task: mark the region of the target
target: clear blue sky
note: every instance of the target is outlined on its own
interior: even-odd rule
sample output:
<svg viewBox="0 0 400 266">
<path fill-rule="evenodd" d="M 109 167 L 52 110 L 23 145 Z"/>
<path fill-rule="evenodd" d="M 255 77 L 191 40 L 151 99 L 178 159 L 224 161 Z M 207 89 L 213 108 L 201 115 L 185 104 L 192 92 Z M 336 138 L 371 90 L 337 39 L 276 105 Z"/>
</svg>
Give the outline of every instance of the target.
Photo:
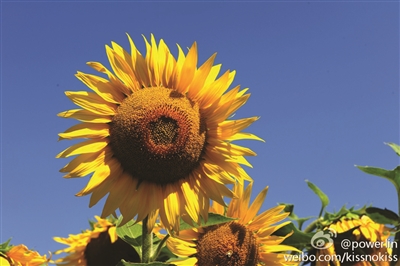
<svg viewBox="0 0 400 266">
<path fill-rule="evenodd" d="M 262 116 L 247 130 L 265 139 L 266 143 L 251 141 L 238 142 L 251 148 L 259 155 L 249 160 L 255 168 L 247 170 L 255 181 L 254 195 L 267 185 L 271 188 L 262 209 L 273 207 L 278 202 L 294 203 L 297 216 L 318 215 L 320 204 L 317 198 L 308 188 L 304 180 L 309 179 L 327 193 L 331 201 L 327 211 L 339 210 L 344 204 L 348 206 L 370 204 L 383 208 L 397 210 L 395 189 L 386 180 L 363 173 L 353 165 L 372 165 L 391 169 L 399 164 L 399 158 L 384 142 L 399 142 L 399 2 L 393 2 L 220 2 L 112 2 L 86 1 L 81 3 L 68 1 L 58 2 L 25 2 L 1 1 L 1 201 L 0 242 L 12 237 L 12 244 L 23 243 L 43 254 L 64 247 L 52 241 L 53 236 L 66 236 L 88 228 L 87 220 L 101 213 L 104 200 L 92 208 L 88 209 L 89 197 L 74 197 L 90 178 L 64 180 L 58 170 L 70 160 L 56 159 L 55 155 L 73 143 L 69 141 L 57 142 L 58 134 L 77 122 L 59 118 L 55 114 L 75 107 L 64 94 L 65 90 L 80 91 L 88 88 L 73 76 L 78 71 L 93 73 L 85 62 L 97 61 L 108 65 L 104 46 L 114 40 L 128 50 L 129 45 L 125 32 L 129 33 L 139 49 L 145 54 L 145 48 L 141 33 L 148 38 L 152 32 L 158 41 L 162 37 L 176 56 L 176 43 L 188 48 L 196 40 L 201 64 L 214 53 L 218 53 L 216 63 L 222 63 L 222 70 L 233 69 L 238 71 L 233 85 L 241 84 L 242 88 L 249 87 L 252 95 L 248 103 L 238 111 L 236 117 Z"/>
</svg>

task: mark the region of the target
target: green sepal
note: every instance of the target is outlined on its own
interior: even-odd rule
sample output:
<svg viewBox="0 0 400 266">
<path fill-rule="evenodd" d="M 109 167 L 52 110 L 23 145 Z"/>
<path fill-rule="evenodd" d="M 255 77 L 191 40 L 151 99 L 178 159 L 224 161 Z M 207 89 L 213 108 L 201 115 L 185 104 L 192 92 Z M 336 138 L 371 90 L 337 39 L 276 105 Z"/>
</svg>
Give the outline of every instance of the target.
<svg viewBox="0 0 400 266">
<path fill-rule="evenodd" d="M 285 239 L 282 243 L 283 244 L 295 247 L 300 250 L 302 250 L 307 246 L 309 245 L 312 237 L 313 237 L 314 233 L 305 233 L 299 230 L 293 223 L 290 223 L 282 227 L 273 233 L 273 235 L 278 236 L 288 236 L 286 235 L 291 234 L 290 236 Z"/>
<path fill-rule="evenodd" d="M 289 203 L 278 203 L 278 205 L 282 205 L 286 207 L 283 210 L 283 212 L 287 212 L 289 213 L 289 217 L 296 217 L 297 219 L 297 215 L 295 215 L 293 211 L 294 209 L 294 205 Z"/>
<path fill-rule="evenodd" d="M 394 143 L 384 143 L 389 146 L 395 151 L 398 156 L 400 156 L 400 146 Z"/>
<path fill-rule="evenodd" d="M 183 221 L 183 219 L 181 219 L 180 224 L 180 230 L 185 230 L 193 228 L 204 227 L 221 224 L 233 221 L 238 219 L 225 216 L 218 214 L 213 213 L 209 213 L 207 222 L 204 222 L 203 218 L 201 218 L 201 222 L 200 225 L 199 225 L 195 223 L 192 225 L 189 224 Z"/>
<path fill-rule="evenodd" d="M 90 230 L 92 231 L 96 228 L 94 226 L 97 221 L 91 220 L 88 221 L 90 226 Z M 82 230 L 81 233 L 84 233 L 85 230 Z"/>
<path fill-rule="evenodd" d="M 359 209 L 355 209 L 355 207 L 352 207 L 348 209 L 344 205 L 338 212 L 334 213 L 325 212 L 323 219 L 323 221 L 321 221 L 321 225 L 325 226 L 329 226 L 332 223 L 344 218 L 351 219 L 357 219 L 366 214 L 366 212 L 367 206 L 363 206 L 363 207 Z"/>
<path fill-rule="evenodd" d="M 10 245 L 11 239 L 11 238 L 9 239 L 5 242 L 1 244 L 0 245 L 0 252 L 4 254 L 10 250 L 13 246 L 14 245 Z"/>
<path fill-rule="evenodd" d="M 382 209 L 375 207 L 370 207 L 366 209 L 366 215 L 370 218 L 375 222 L 381 224 L 388 224 L 396 226 L 398 226 L 400 220 L 398 215 L 392 211 L 385 208 L 386 209 Z"/>
<path fill-rule="evenodd" d="M 172 266 L 175 264 L 170 264 L 161 262 L 157 262 L 143 263 L 138 263 L 126 262 L 125 260 L 121 260 L 116 266 L 149 266 L 147 265 L 154 266 L 168 266 L 168 265 Z"/>
<path fill-rule="evenodd" d="M 327 195 L 314 184 L 311 182 L 307 180 L 305 180 L 308 186 L 319 198 L 322 204 L 322 205 L 319 216 L 322 216 L 322 214 L 325 209 L 325 208 L 329 203 L 329 199 Z"/>
<path fill-rule="evenodd" d="M 116 224 L 116 223 L 121 221 L 123 220 L 118 220 L 112 215 L 111 215 L 107 217 L 106 220 L 111 223 Z M 88 222 L 90 226 L 90 230 L 93 231 L 95 228 L 95 224 L 99 222 L 95 219 L 96 220 L 89 219 Z M 87 230 L 81 230 L 81 233 L 83 233 Z"/>
</svg>

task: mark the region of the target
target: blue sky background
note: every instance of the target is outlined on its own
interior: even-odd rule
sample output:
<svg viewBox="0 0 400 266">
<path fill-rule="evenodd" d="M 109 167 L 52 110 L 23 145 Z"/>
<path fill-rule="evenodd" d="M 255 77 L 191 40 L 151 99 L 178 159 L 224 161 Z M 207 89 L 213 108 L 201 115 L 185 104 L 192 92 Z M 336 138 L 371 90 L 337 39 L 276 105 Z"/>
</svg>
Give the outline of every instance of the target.
<svg viewBox="0 0 400 266">
<path fill-rule="evenodd" d="M 253 196 L 266 186 L 271 186 L 262 210 L 283 202 L 294 203 L 297 216 L 319 215 L 320 202 L 303 181 L 309 179 L 321 188 L 331 199 L 328 211 L 338 210 L 346 203 L 348 207 L 368 204 L 397 211 L 396 191 L 388 181 L 362 173 L 354 165 L 371 165 L 391 169 L 399 165 L 399 158 L 384 142 L 399 142 L 399 2 L 323 2 L 319 1 L 301 2 L 101 2 L 87 1 L 83 2 L 59 1 L 23 2 L 1 1 L 1 192 L 0 242 L 12 237 L 12 244 L 22 243 L 43 253 L 64 247 L 52 240 L 53 236 L 67 236 L 88 228 L 88 220 L 101 213 L 104 200 L 89 210 L 89 197 L 74 197 L 90 178 L 64 179 L 59 171 L 70 159 L 56 159 L 55 155 L 73 143 L 69 141 L 57 142 L 58 134 L 77 122 L 55 116 L 59 112 L 76 108 L 63 93 L 67 90 L 89 90 L 73 75 L 78 71 L 94 73 L 85 63 L 90 60 L 108 64 L 104 46 L 114 41 L 130 50 L 125 32 L 129 33 L 139 49 L 145 54 L 145 48 L 141 33 L 148 38 L 152 32 L 158 41 L 162 37 L 176 57 L 177 53 L 176 43 L 186 48 L 197 40 L 200 64 L 215 52 L 219 53 L 215 63 L 222 63 L 222 73 L 228 69 L 237 71 L 233 86 L 240 84 L 244 88 L 249 87 L 252 95 L 248 103 L 238 111 L 236 117 L 262 116 L 247 130 L 263 138 L 267 142 L 243 141 L 238 143 L 253 149 L 259 155 L 249 159 L 254 168 L 247 170 L 255 181 Z"/>
</svg>

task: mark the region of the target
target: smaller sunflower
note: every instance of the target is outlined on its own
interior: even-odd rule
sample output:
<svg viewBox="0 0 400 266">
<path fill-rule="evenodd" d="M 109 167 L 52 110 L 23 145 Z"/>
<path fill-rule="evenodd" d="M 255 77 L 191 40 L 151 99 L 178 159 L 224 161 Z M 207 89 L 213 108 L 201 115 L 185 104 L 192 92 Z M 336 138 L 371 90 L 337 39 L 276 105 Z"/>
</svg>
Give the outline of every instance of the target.
<svg viewBox="0 0 400 266">
<path fill-rule="evenodd" d="M 343 218 L 325 228 L 328 229 L 333 230 L 338 234 L 343 233 L 352 229 L 356 228 L 352 233 L 353 238 L 348 240 L 353 241 L 369 243 L 387 243 L 390 233 L 390 228 L 386 227 L 385 225 L 376 223 L 367 216 L 365 215 L 355 219 Z M 347 251 L 347 253 L 351 250 L 344 250 L 339 243 L 335 243 L 328 248 L 317 250 L 317 258 L 321 255 L 325 258 L 332 258 L 331 261 L 325 259 L 316 262 L 315 266 L 341 266 L 340 261 L 333 258 L 337 257 L 338 258 L 344 256 Z M 390 254 L 388 247 L 384 245 L 378 248 L 374 247 L 368 248 L 363 248 L 361 253 L 357 250 L 351 251 L 355 257 L 366 259 L 352 264 L 350 265 L 359 266 L 368 266 L 373 265 L 369 262 L 369 258 L 373 258 L 374 255 L 381 256 L 385 256 L 389 258 Z M 375 265 L 380 266 L 389 266 L 389 259 L 387 260 L 374 260 Z"/>
<path fill-rule="evenodd" d="M 41 256 L 38 252 L 30 250 L 24 245 L 17 245 L 19 246 L 14 246 L 4 254 L 0 252 L 0 265 L 3 266 L 37 266 L 48 265 L 49 259 L 47 259 L 46 255 Z"/>
<path fill-rule="evenodd" d="M 115 265 L 123 259 L 130 262 L 140 262 L 140 258 L 136 251 L 127 243 L 117 236 L 115 223 L 106 219 L 103 219 L 96 215 L 95 217 L 97 221 L 92 225 L 93 229 L 84 231 L 80 234 L 74 235 L 69 235 L 69 238 L 54 237 L 55 241 L 69 246 L 69 247 L 56 251 L 55 254 L 68 253 L 66 257 L 58 259 L 54 262 L 58 265 L 84 266 L 99 265 Z"/>
<path fill-rule="evenodd" d="M 167 246 L 173 253 L 182 258 L 172 262 L 177 265 L 182 265 L 186 266 L 191 265 L 212 266 L 219 265 L 230 266 L 267 265 L 271 266 L 276 265 L 290 265 L 284 259 L 284 255 L 289 251 L 295 251 L 300 252 L 296 248 L 281 244 L 289 235 L 284 237 L 271 235 L 280 228 L 291 222 L 289 221 L 276 225 L 276 223 L 280 222 L 287 217 L 289 213 L 283 212 L 284 206 L 277 206 L 266 211 L 259 215 L 257 214 L 267 194 L 268 188 L 263 189 L 250 206 L 249 205 L 252 187 L 251 182 L 244 191 L 243 184 L 237 183 L 234 187 L 234 191 L 238 198 L 232 199 L 228 206 L 226 212 L 223 206 L 215 202 L 210 208 L 211 212 L 238 219 L 234 221 L 213 226 L 196 228 L 181 231 L 178 237 L 170 237 L 167 241 Z"/>
</svg>

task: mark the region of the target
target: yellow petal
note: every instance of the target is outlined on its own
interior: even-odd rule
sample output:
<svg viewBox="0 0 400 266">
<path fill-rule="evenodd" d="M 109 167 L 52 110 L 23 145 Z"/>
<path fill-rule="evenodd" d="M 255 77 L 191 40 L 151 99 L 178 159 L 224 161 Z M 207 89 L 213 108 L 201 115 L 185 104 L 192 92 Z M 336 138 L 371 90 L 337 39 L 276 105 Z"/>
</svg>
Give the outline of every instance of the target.
<svg viewBox="0 0 400 266">
<path fill-rule="evenodd" d="M 89 206 L 90 208 L 97 204 L 99 200 L 103 198 L 110 190 L 115 180 L 111 178 L 107 178 L 100 184 L 99 184 L 93 192 L 90 198 Z"/>
<path fill-rule="evenodd" d="M 159 61 L 157 47 L 155 39 L 153 34 L 151 34 L 151 46 L 148 42 L 144 35 L 143 37 L 145 41 L 146 49 L 146 55 L 145 60 L 148 67 L 148 69 L 150 80 L 150 84 L 148 85 L 155 86 L 159 86 L 161 82 L 159 70 Z"/>
<path fill-rule="evenodd" d="M 78 71 L 76 75 L 74 75 L 107 102 L 108 102 L 117 104 L 122 102 L 125 96 L 124 95 L 121 91 L 113 87 L 112 83 L 108 80 L 104 79 L 104 78 L 89 74 L 84 73 Z"/>
<path fill-rule="evenodd" d="M 174 253 L 179 254 L 182 256 L 190 256 L 196 253 L 196 249 L 191 247 L 190 246 L 191 243 L 190 242 L 188 243 L 179 239 L 171 237 L 167 240 L 167 247 Z M 186 265 L 191 265 L 189 264 L 183 264 Z M 174 263 L 175 265 L 175 260 Z"/>
<path fill-rule="evenodd" d="M 102 151 L 94 153 L 82 154 L 79 155 L 75 158 L 69 163 L 61 169 L 60 168 L 60 172 L 65 172 L 69 173 L 64 176 L 64 177 L 68 178 L 73 177 L 81 177 L 95 171 L 98 166 L 102 164 L 104 160 L 105 152 L 103 149 Z"/>
<path fill-rule="evenodd" d="M 259 117 L 250 117 L 252 118 L 247 118 L 236 120 L 228 120 L 223 122 L 219 124 L 218 128 L 209 130 L 209 134 L 215 137 L 216 138 L 222 139 L 226 139 L 232 136 L 246 128 L 259 119 Z"/>
<path fill-rule="evenodd" d="M 108 136 L 109 136 L 109 127 L 107 124 L 87 123 L 81 123 L 71 127 L 64 132 L 58 134 L 59 136 L 59 140 L 67 139 L 86 138 L 104 138 Z"/>
<path fill-rule="evenodd" d="M 226 140 L 230 141 L 241 140 L 246 140 L 244 139 L 252 140 L 256 140 L 260 141 L 265 142 L 264 140 L 257 136 L 253 134 L 244 132 L 239 132 L 231 136 L 226 138 Z"/>
<path fill-rule="evenodd" d="M 187 87 L 189 86 L 193 79 L 196 70 L 197 64 L 197 55 L 198 55 L 196 42 L 194 42 L 188 53 L 182 66 L 182 68 L 179 74 L 177 87 L 179 88 L 178 91 L 185 93 L 187 92 Z"/>
<path fill-rule="evenodd" d="M 152 232 L 158 217 L 159 210 L 157 208 L 156 210 L 152 210 L 148 215 L 147 217 L 148 217 L 147 223 L 146 227 L 147 225 L 147 230 L 148 232 Z"/>
<path fill-rule="evenodd" d="M 128 174 L 124 173 L 122 173 L 113 183 L 109 190 L 110 192 L 104 205 L 104 206 L 101 217 L 106 217 L 113 213 L 121 204 L 127 196 L 129 194 L 129 190 L 133 189 L 132 187 L 133 183 L 132 179 Z"/>
<path fill-rule="evenodd" d="M 138 80 L 140 85 L 147 87 L 150 85 L 150 82 L 147 69 L 147 65 L 145 59 L 136 48 L 136 46 L 128 34 L 128 36 L 129 41 L 131 48 L 131 55 L 132 61 L 134 68 L 135 75 Z"/>
<path fill-rule="evenodd" d="M 160 60 L 164 60 L 164 66 L 163 68 L 160 63 L 160 75 L 162 74 L 162 86 L 167 87 L 171 80 L 171 77 L 174 70 L 176 64 L 176 60 L 175 59 L 171 54 L 168 47 L 162 39 L 160 41 L 158 50 L 159 54 Z M 164 58 L 165 56 L 165 59 L 161 59 Z"/>
<path fill-rule="evenodd" d="M 220 98 L 224 92 L 228 89 L 227 84 L 229 79 L 229 75 L 230 73 L 228 69 L 223 75 L 213 82 L 209 84 L 204 86 L 201 92 L 202 92 L 201 98 L 199 100 L 200 104 L 202 107 L 206 107 L 212 104 L 215 100 Z"/>
<path fill-rule="evenodd" d="M 182 92 L 180 89 L 182 88 L 178 87 L 180 75 L 181 75 L 180 72 L 182 71 L 182 67 L 184 63 L 185 59 L 185 56 L 180 46 L 178 45 L 177 44 L 178 50 L 178 59 L 174 67 L 173 73 L 169 82 L 168 87 L 171 88 L 175 89 L 179 92 L 183 94 L 184 93 L 183 89 Z"/>
<path fill-rule="evenodd" d="M 183 180 L 184 181 L 180 181 L 180 184 L 184 198 L 185 198 L 185 202 L 184 207 L 185 205 L 185 211 L 188 213 L 192 220 L 198 223 L 200 222 L 199 213 L 199 206 L 198 195 L 199 191 L 197 187 L 189 181 Z"/>
<path fill-rule="evenodd" d="M 109 140 L 107 139 L 102 139 L 100 140 L 96 139 L 92 139 L 79 143 L 75 144 L 66 149 L 57 155 L 56 158 L 65 158 L 71 156 L 80 154 L 93 153 L 100 151 L 108 145 Z"/>
<path fill-rule="evenodd" d="M 88 62 L 87 65 L 98 71 L 107 75 L 110 81 L 113 86 L 113 88 L 117 89 L 125 95 L 129 95 L 131 94 L 131 90 L 124 84 L 111 72 L 99 62 Z"/>
<path fill-rule="evenodd" d="M 164 208 L 166 221 L 163 221 L 163 224 L 168 224 L 170 229 L 172 229 L 176 232 L 180 231 L 179 230 L 179 214 L 180 208 L 178 194 L 175 190 L 174 185 L 168 184 L 167 184 L 164 189 Z"/>
<path fill-rule="evenodd" d="M 189 87 L 188 91 L 188 95 L 190 99 L 197 100 L 199 93 L 203 87 L 210 72 L 212 68 L 216 56 L 216 52 L 195 72 L 195 75 L 192 82 Z"/>
<path fill-rule="evenodd" d="M 140 204 L 137 208 L 137 215 L 138 213 L 137 220 L 139 221 L 143 220 L 151 211 L 153 211 L 159 207 L 162 202 L 161 196 L 162 192 L 161 186 L 160 186 L 156 184 L 146 182 L 142 182 L 139 187 L 137 191 L 137 196 L 140 200 L 142 204 Z"/>
<path fill-rule="evenodd" d="M 204 194 L 208 196 L 208 197 L 222 205 L 226 204 L 223 200 L 222 196 L 226 196 L 231 198 L 233 197 L 233 193 L 224 185 L 222 185 L 208 178 L 204 178 L 201 182 L 202 186 L 201 188 Z"/>
<path fill-rule="evenodd" d="M 261 207 L 263 203 L 265 198 L 268 191 L 268 186 L 267 186 L 257 195 L 256 199 L 255 199 L 246 213 L 245 217 L 242 220 L 244 224 L 246 224 L 254 218 Z"/>
<path fill-rule="evenodd" d="M 225 215 L 225 207 L 222 205 L 214 201 L 213 200 L 212 206 L 210 208 L 210 212 L 222 215 Z"/>
<path fill-rule="evenodd" d="M 106 52 L 111 66 L 114 72 L 119 79 L 123 81 L 123 82 L 131 91 L 135 91 L 139 89 L 139 85 L 132 70 L 127 62 L 119 55 L 112 49 L 108 46 L 106 46 Z"/>
<path fill-rule="evenodd" d="M 248 166 L 248 167 L 252 168 L 252 165 L 244 158 L 246 157 L 240 156 L 231 156 L 228 160 L 227 158 L 227 162 L 232 162 L 237 163 Z"/>
<path fill-rule="evenodd" d="M 77 105 L 87 110 L 97 114 L 104 115 L 114 115 L 116 111 L 116 106 L 113 104 L 107 102 L 101 98 L 101 97 L 94 93 L 83 91 L 76 92 L 66 91 L 65 93 L 68 98 Z"/>
<path fill-rule="evenodd" d="M 70 110 L 59 113 L 57 116 L 65 118 L 73 118 L 83 122 L 94 123 L 107 123 L 111 122 L 111 116 L 108 115 L 106 116 L 99 115 L 87 110 L 81 109 L 72 109 L 74 110 Z"/>
<path fill-rule="evenodd" d="M 114 243 L 118 238 L 118 236 L 116 232 L 116 228 L 114 225 L 112 228 L 111 226 L 108 230 L 108 235 L 109 233 L 111 243 Z"/>
<path fill-rule="evenodd" d="M 77 196 L 82 196 L 90 193 L 95 189 L 107 178 L 114 179 L 118 178 L 121 174 L 122 173 L 122 169 L 119 162 L 116 159 L 112 158 L 107 159 L 106 157 L 104 164 L 97 168 L 95 172 L 84 189 L 77 193 Z"/>
</svg>

